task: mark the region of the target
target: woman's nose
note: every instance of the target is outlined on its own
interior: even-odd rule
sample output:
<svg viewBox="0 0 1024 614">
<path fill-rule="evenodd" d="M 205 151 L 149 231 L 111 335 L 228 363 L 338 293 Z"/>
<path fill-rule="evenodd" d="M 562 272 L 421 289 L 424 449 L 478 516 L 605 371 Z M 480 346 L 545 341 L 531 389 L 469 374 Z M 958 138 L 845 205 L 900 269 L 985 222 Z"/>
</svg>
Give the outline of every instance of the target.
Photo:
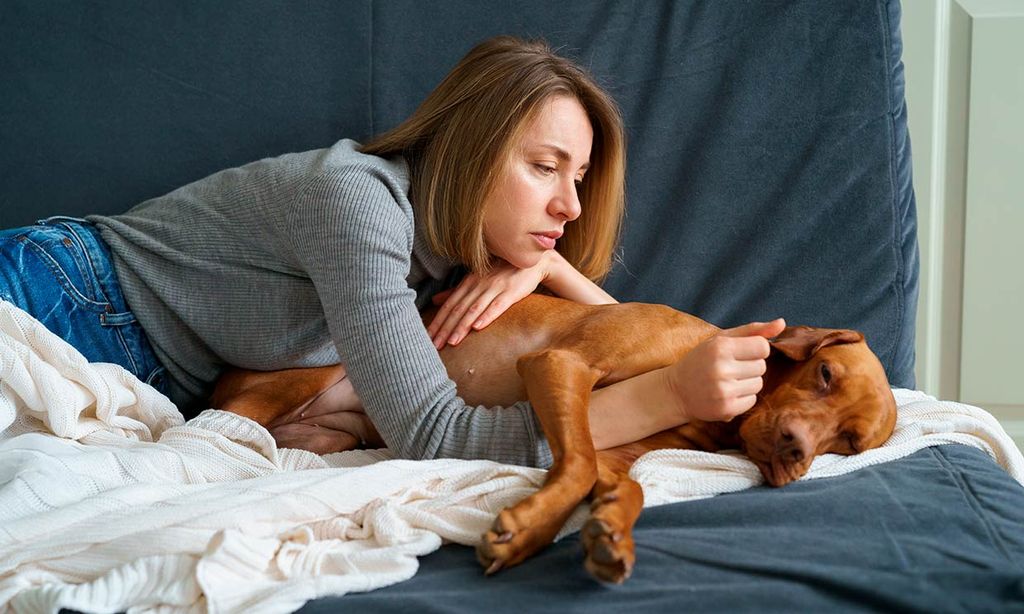
<svg viewBox="0 0 1024 614">
<path fill-rule="evenodd" d="M 568 184 L 563 183 L 562 188 L 553 198 L 550 205 L 552 215 L 563 218 L 567 221 L 572 221 L 578 218 L 581 213 L 581 204 L 579 200 L 578 190 L 574 180 L 566 182 Z"/>
</svg>

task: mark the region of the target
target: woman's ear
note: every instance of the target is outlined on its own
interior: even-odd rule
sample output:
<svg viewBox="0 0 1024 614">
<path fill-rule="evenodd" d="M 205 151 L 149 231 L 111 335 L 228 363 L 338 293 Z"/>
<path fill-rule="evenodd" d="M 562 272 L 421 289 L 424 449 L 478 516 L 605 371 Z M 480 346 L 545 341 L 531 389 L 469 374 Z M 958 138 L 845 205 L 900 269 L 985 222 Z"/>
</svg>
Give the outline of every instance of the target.
<svg viewBox="0 0 1024 614">
<path fill-rule="evenodd" d="M 833 344 L 852 343 L 863 341 L 864 337 L 860 332 L 847 329 L 833 329 L 804 326 L 787 326 L 777 338 L 769 340 L 772 349 L 780 352 L 792 360 L 799 361 L 807 360 L 820 349 Z"/>
</svg>

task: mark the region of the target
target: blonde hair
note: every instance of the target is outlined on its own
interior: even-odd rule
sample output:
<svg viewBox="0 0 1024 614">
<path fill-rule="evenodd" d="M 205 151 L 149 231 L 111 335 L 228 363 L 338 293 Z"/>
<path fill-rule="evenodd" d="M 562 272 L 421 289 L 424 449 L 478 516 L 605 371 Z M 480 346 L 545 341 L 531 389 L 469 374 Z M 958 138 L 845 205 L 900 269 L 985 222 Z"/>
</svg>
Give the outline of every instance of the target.
<svg viewBox="0 0 1024 614">
<path fill-rule="evenodd" d="M 403 155 L 411 167 L 411 197 L 431 248 L 445 258 L 465 264 L 475 273 L 489 270 L 491 257 L 483 239 L 483 205 L 531 119 L 551 96 L 566 95 L 577 99 L 585 110 L 594 132 L 590 166 L 578 191 L 582 215 L 566 227 L 557 249 L 569 263 L 594 282 L 604 279 L 611 267 L 624 212 L 625 139 L 621 116 L 614 101 L 576 64 L 555 54 L 545 42 L 501 36 L 479 43 L 461 60 L 406 121 L 362 146 L 361 152 L 380 156 Z"/>
</svg>

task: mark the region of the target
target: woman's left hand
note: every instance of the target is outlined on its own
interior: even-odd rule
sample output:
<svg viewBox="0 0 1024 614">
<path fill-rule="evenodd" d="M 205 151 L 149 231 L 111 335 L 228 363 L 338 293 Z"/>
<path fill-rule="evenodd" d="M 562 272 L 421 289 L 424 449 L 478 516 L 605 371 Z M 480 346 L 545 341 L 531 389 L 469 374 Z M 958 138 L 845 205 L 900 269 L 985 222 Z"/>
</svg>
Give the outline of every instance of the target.
<svg viewBox="0 0 1024 614">
<path fill-rule="evenodd" d="M 456 345 L 471 331 L 484 328 L 512 305 L 532 293 L 548 277 L 548 263 L 546 257 L 535 266 L 524 269 L 517 268 L 499 259 L 488 273 L 482 276 L 474 273 L 467 274 L 457 286 L 433 296 L 433 301 L 441 307 L 427 330 L 435 345 L 440 351 L 445 344 Z"/>
</svg>

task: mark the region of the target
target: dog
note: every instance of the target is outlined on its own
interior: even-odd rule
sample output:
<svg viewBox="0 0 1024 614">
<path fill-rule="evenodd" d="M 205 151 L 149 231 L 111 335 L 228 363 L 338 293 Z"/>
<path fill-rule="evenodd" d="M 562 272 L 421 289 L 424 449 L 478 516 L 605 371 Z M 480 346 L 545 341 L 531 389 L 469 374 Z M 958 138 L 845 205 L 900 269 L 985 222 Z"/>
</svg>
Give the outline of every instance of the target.
<svg viewBox="0 0 1024 614">
<path fill-rule="evenodd" d="M 460 395 L 468 404 L 494 406 L 529 400 L 540 421 L 555 460 L 541 489 L 500 513 L 476 550 L 487 575 L 521 562 L 551 542 L 578 503 L 590 496 L 592 511 L 581 532 L 586 568 L 598 580 L 619 584 L 631 575 L 636 559 L 631 531 L 644 502 L 640 486 L 628 476 L 630 466 L 642 454 L 656 449 L 740 450 L 758 466 L 767 483 L 778 488 L 803 476 L 816 456 L 826 453 L 849 455 L 882 445 L 895 429 L 896 404 L 882 366 L 858 331 L 794 326 L 772 339 L 763 386 L 752 409 L 728 422 L 692 421 L 641 440 L 599 452 L 595 451 L 588 424 L 588 399 L 592 390 L 672 364 L 720 329 L 696 317 L 659 304 L 584 305 L 535 293 L 514 305 L 486 328 L 467 336 L 458 346 L 446 346 L 439 354 Z M 218 382 L 210 405 L 251 418 L 270 430 L 283 448 L 288 440 L 317 451 L 316 433 L 328 415 L 335 421 L 328 426 L 344 435 L 338 448 L 385 445 L 363 412 L 341 366 L 270 372 L 229 370 Z M 437 311 L 424 313 L 425 326 Z"/>
</svg>

